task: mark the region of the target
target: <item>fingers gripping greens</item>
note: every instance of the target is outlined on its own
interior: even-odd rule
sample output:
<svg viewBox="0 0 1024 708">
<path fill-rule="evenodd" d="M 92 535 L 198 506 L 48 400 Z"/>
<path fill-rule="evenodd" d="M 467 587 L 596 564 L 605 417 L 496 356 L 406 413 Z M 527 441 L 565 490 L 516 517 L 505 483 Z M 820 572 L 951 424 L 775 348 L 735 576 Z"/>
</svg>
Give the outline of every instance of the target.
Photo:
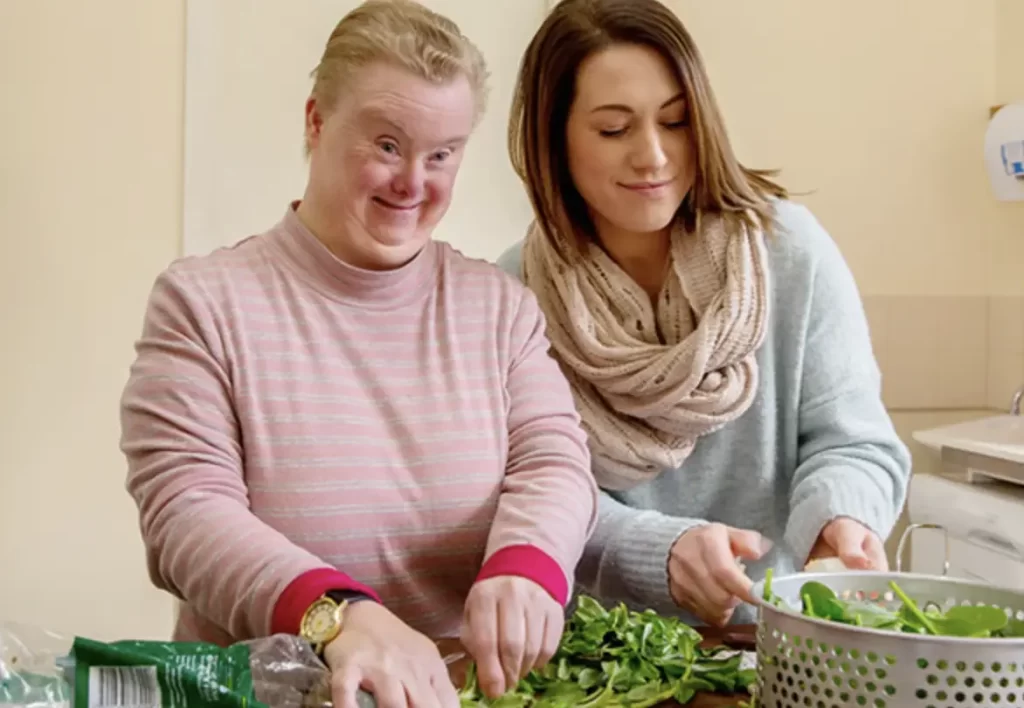
<svg viewBox="0 0 1024 708">
<path fill-rule="evenodd" d="M 623 604 L 607 610 L 591 597 L 581 596 L 574 614 L 568 622 L 558 651 L 548 665 L 532 672 L 515 687 L 500 698 L 488 702 L 476 683 L 474 667 L 470 667 L 460 698 L 463 708 L 490 706 L 494 708 L 646 708 L 671 700 L 686 705 L 698 692 L 735 693 L 750 689 L 756 678 L 755 671 L 740 668 L 741 655 L 728 649 L 700 649 L 702 638 L 697 631 L 677 619 L 658 616 L 652 610 L 641 613 L 628 610 Z"/>
</svg>

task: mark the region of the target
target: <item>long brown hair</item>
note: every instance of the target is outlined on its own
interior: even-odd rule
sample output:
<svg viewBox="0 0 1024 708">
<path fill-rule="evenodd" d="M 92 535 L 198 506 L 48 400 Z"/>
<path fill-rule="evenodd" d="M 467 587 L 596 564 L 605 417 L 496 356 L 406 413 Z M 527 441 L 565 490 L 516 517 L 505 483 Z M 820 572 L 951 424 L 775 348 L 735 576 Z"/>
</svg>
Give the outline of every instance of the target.
<svg viewBox="0 0 1024 708">
<path fill-rule="evenodd" d="M 528 191 L 539 225 L 550 239 L 557 233 L 576 236 L 568 241 L 590 239 L 595 236 L 587 205 L 573 183 L 568 166 L 566 127 L 575 92 L 578 69 L 587 57 L 614 44 L 628 43 L 649 46 L 664 56 L 683 88 L 696 148 L 697 172 L 695 182 L 676 216 L 692 231 L 701 212 L 719 212 L 728 220 L 772 231 L 772 198 L 788 198 L 788 191 L 771 179 L 776 171 L 750 169 L 740 164 L 734 154 L 699 51 L 679 18 L 658 0 L 562 0 L 549 14 L 527 48 L 520 67 L 512 103 L 507 144 L 513 166 Z"/>
</svg>

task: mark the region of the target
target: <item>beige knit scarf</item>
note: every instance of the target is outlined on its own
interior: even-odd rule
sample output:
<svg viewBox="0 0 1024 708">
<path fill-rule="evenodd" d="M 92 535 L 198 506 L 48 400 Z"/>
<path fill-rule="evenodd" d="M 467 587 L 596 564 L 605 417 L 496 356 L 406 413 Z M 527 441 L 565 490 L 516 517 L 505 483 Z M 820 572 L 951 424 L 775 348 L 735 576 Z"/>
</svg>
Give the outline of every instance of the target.
<svg viewBox="0 0 1024 708">
<path fill-rule="evenodd" d="M 564 241 L 556 248 L 535 223 L 529 230 L 523 251 L 523 277 L 537 297 L 548 322 L 548 333 L 555 352 L 570 383 L 590 441 L 595 475 L 601 487 L 619 491 L 650 480 L 666 469 L 679 467 L 689 456 L 699 438 L 735 420 L 749 408 L 758 390 L 758 371 L 755 355 L 766 330 L 768 288 L 764 236 L 761 230 L 727 225 L 719 216 L 703 214 L 693 235 L 678 231 L 672 238 L 669 272 L 655 308 L 647 294 L 596 244 L 590 244 L 581 258 L 567 259 L 560 254 L 572 252 Z"/>
</svg>

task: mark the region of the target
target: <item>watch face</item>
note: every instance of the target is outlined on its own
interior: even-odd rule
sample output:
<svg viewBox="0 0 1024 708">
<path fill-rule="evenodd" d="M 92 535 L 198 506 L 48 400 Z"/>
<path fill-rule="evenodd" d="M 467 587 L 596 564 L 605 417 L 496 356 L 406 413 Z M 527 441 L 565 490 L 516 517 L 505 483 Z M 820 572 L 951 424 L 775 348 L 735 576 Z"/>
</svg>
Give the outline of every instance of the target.
<svg viewBox="0 0 1024 708">
<path fill-rule="evenodd" d="M 333 638 L 340 628 L 340 607 L 330 599 L 322 598 L 310 607 L 303 619 L 302 626 L 302 636 L 308 640 L 315 642 L 326 642 Z"/>
</svg>

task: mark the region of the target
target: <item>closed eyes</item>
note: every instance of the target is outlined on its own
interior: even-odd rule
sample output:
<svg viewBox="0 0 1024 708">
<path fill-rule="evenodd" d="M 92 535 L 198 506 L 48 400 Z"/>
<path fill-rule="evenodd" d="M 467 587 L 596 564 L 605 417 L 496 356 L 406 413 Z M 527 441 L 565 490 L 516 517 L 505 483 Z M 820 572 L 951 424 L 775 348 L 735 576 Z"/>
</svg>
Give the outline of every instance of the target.
<svg viewBox="0 0 1024 708">
<path fill-rule="evenodd" d="M 599 134 L 603 137 L 610 138 L 620 137 L 626 134 L 629 130 L 629 126 L 613 129 L 605 129 L 599 130 Z M 684 120 L 662 124 L 666 129 L 674 130 L 687 127 L 689 121 L 685 119 Z"/>
</svg>

